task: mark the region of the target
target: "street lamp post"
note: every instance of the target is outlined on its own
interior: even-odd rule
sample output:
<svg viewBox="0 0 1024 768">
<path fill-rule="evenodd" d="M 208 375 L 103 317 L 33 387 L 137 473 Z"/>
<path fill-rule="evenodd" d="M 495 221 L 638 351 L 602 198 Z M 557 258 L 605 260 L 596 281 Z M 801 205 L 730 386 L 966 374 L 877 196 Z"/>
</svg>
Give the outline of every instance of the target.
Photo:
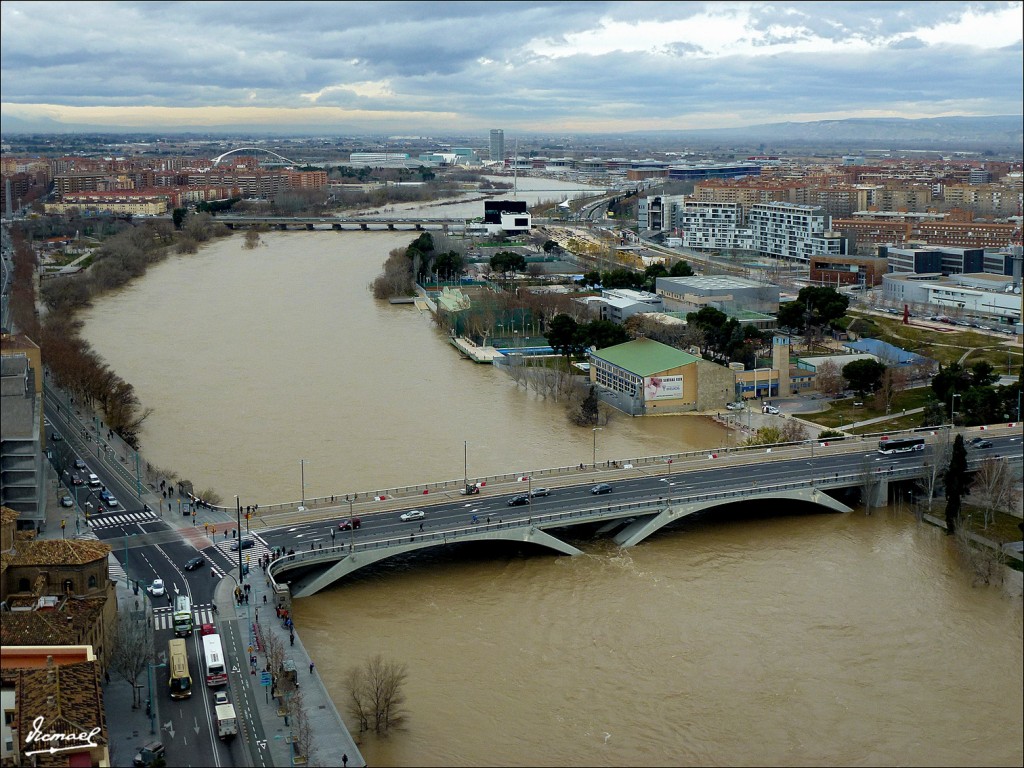
<svg viewBox="0 0 1024 768">
<path fill-rule="evenodd" d="M 468 488 L 468 441 L 464 441 L 464 488 Z"/>
<path fill-rule="evenodd" d="M 951 394 L 950 403 L 950 416 L 951 426 L 955 425 L 954 424 L 954 415 L 955 417 L 954 405 L 956 398 L 960 398 L 962 396 L 958 393 L 955 392 Z"/>
<path fill-rule="evenodd" d="M 597 440 L 596 432 L 601 430 L 604 428 L 596 427 L 592 429 L 593 435 L 593 454 L 592 463 L 595 470 L 596 468 L 596 438 Z"/>
<path fill-rule="evenodd" d="M 304 479 L 304 459 L 300 459 L 301 487 L 301 495 L 300 510 L 305 510 L 305 502 Z"/>
<path fill-rule="evenodd" d="M 243 552 L 241 528 L 241 517 L 239 496 L 235 494 L 236 506 L 237 533 L 238 557 L 239 583 L 243 582 L 242 556 Z"/>
<path fill-rule="evenodd" d="M 154 669 L 163 668 L 167 667 L 167 663 L 153 664 L 151 661 L 148 665 L 148 697 L 147 708 L 150 720 L 151 728 L 151 735 L 155 734 L 155 709 L 153 697 Z"/>
</svg>

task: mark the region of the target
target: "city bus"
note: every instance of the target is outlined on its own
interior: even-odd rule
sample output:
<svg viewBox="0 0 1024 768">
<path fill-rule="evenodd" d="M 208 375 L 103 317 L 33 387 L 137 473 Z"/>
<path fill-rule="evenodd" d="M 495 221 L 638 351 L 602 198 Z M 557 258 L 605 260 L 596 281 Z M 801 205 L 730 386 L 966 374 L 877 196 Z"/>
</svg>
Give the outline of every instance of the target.
<svg viewBox="0 0 1024 768">
<path fill-rule="evenodd" d="M 924 450 L 926 441 L 922 438 L 901 438 L 897 439 L 880 440 L 878 447 L 878 452 L 884 455 Z"/>
<path fill-rule="evenodd" d="M 175 598 L 173 613 L 173 627 L 175 635 L 181 637 L 190 635 L 194 628 L 192 606 L 190 598 L 184 595 L 180 595 Z"/>
<path fill-rule="evenodd" d="M 192 683 L 188 667 L 187 651 L 185 640 L 178 638 L 169 640 L 168 653 L 169 683 L 171 699 L 182 699 L 190 697 L 192 693 L 191 687 Z"/>
<path fill-rule="evenodd" d="M 210 687 L 215 687 L 227 684 L 227 671 L 219 634 L 202 635 L 203 650 L 206 684 Z"/>
</svg>

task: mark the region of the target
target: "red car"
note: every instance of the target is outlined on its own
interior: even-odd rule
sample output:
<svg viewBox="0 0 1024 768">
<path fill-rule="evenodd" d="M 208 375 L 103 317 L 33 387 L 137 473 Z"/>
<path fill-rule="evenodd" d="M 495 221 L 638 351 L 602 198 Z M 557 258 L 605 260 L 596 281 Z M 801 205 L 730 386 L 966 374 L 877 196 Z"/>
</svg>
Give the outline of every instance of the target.
<svg viewBox="0 0 1024 768">
<path fill-rule="evenodd" d="M 354 518 L 342 520 L 339 524 L 339 529 L 343 531 L 358 529 L 361 527 L 361 519 L 358 517 L 352 517 Z"/>
</svg>

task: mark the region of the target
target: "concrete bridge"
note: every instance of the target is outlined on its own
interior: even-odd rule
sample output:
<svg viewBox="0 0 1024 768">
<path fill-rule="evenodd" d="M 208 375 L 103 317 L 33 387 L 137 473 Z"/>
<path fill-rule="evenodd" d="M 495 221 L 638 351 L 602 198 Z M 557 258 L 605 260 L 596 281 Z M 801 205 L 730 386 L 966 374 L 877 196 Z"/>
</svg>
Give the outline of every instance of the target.
<svg viewBox="0 0 1024 768">
<path fill-rule="evenodd" d="M 248 229 L 256 227 L 269 227 L 280 231 L 295 230 L 372 231 L 421 231 L 432 230 L 446 232 L 463 231 L 467 225 L 466 219 L 437 219 L 420 217 L 406 218 L 391 218 L 363 216 L 346 218 L 334 217 L 291 217 L 269 216 L 234 216 L 221 214 L 216 216 L 216 220 L 231 229 Z"/>
<path fill-rule="evenodd" d="M 693 515 L 727 505 L 752 501 L 777 514 L 802 506 L 835 512 L 851 511 L 837 496 L 854 489 L 871 506 L 885 505 L 892 486 L 911 488 L 920 479 L 935 475 L 935 453 L 942 445 L 934 436 L 927 451 L 885 456 L 874 451 L 874 444 L 854 443 L 840 452 L 771 460 L 767 453 L 736 455 L 734 461 L 681 472 L 635 468 L 617 474 L 613 495 L 591 495 L 590 482 L 553 489 L 550 497 L 534 498 L 528 505 L 508 507 L 509 489 L 485 497 L 447 497 L 441 503 L 426 507 L 425 525 L 398 520 L 398 511 L 415 503 L 411 498 L 385 512 L 364 515 L 359 533 L 353 530 L 335 535 L 337 520 L 330 519 L 331 545 L 311 548 L 273 560 L 268 571 L 275 582 L 288 581 L 293 598 L 312 595 L 359 569 L 398 555 L 465 542 L 500 541 L 535 544 L 571 556 L 581 551 L 555 534 L 585 525 L 589 535 L 609 535 L 621 547 L 632 547 L 667 527 Z M 995 445 L 991 450 L 969 452 L 969 464 L 974 470 L 990 455 L 1021 465 L 1021 435 L 1019 426 L 998 436 L 993 432 L 986 433 Z M 270 545 L 290 550 L 306 535 L 301 525 L 268 531 L 263 535 Z M 323 520 L 307 524 L 325 530 Z"/>
</svg>

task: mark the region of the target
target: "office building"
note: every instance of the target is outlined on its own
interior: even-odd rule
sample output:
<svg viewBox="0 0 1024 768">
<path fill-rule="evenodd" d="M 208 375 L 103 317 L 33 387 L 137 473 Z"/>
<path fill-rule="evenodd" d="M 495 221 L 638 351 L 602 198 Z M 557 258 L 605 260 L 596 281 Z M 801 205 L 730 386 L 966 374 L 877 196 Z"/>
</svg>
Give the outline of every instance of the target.
<svg viewBox="0 0 1024 768">
<path fill-rule="evenodd" d="M 489 136 L 489 144 L 490 160 L 493 162 L 504 162 L 505 157 L 504 136 L 504 131 L 501 129 L 491 129 Z"/>
<path fill-rule="evenodd" d="M 756 250 L 761 254 L 796 261 L 808 262 L 812 256 L 826 255 L 833 256 L 846 254 L 846 239 L 831 230 L 831 219 L 821 207 L 787 203 L 761 203 L 752 206 L 747 220 Z"/>
</svg>

